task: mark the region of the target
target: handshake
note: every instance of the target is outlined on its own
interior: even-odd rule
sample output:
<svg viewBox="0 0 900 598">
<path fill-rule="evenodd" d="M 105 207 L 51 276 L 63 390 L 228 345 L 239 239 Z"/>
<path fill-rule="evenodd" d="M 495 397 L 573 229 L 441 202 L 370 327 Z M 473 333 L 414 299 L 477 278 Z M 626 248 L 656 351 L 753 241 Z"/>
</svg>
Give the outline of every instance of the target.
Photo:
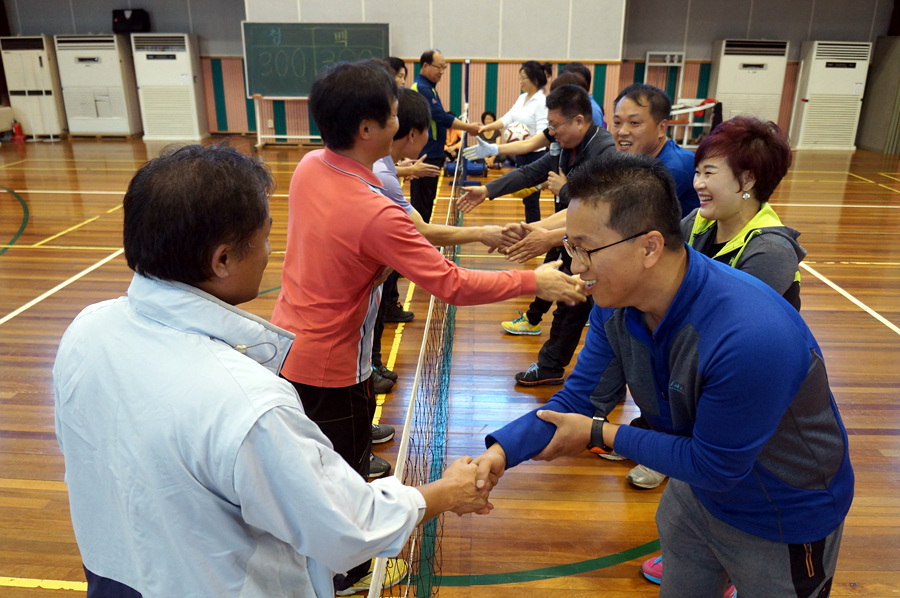
<svg viewBox="0 0 900 598">
<path fill-rule="evenodd" d="M 467 146 L 463 151 L 463 157 L 469 160 L 473 160 L 484 159 L 491 156 L 496 156 L 498 153 L 498 145 L 494 143 L 490 143 L 485 141 L 479 137 L 476 138 L 477 145 Z"/>
<path fill-rule="evenodd" d="M 499 445 L 495 445 L 475 459 L 468 456 L 457 459 L 445 470 L 441 479 L 418 488 L 425 498 L 427 506 L 425 520 L 450 510 L 460 516 L 467 513 L 488 514 L 494 507 L 488 500 L 490 491 L 495 487 L 505 468 L 505 455 Z"/>
</svg>

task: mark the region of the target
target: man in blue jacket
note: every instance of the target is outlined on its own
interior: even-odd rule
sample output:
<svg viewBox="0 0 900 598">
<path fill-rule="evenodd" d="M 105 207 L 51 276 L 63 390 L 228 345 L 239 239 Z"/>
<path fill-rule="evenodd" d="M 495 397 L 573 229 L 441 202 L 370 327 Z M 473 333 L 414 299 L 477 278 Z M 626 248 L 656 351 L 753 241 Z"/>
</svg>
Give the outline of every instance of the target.
<svg viewBox="0 0 900 598">
<path fill-rule="evenodd" d="M 820 348 L 798 312 L 764 282 L 709 259 L 685 245 L 678 226 L 680 213 L 673 182 L 663 165 L 647 156 L 617 153 L 605 155 L 575 171 L 568 181 L 571 202 L 567 216 L 565 247 L 573 256 L 572 272 L 581 275 L 595 302 L 584 347 L 566 385 L 543 407 L 516 420 L 486 438 L 487 449 L 478 459 L 480 480 L 529 459 L 548 460 L 590 449 L 594 452 L 614 451 L 673 478 L 662 495 L 656 518 L 665 565 L 660 597 L 721 597 L 730 577 L 740 595 L 822 597 L 830 592 L 845 517 L 853 497 L 854 476 L 849 458 L 847 436 L 829 386 Z M 624 397 L 626 383 L 651 429 L 605 423 L 588 397 L 597 386 L 606 399 Z"/>
<path fill-rule="evenodd" d="M 427 101 L 430 108 L 432 121 L 429 130 L 429 138 L 421 154 L 425 159 L 425 163 L 441 167 L 444 161 L 444 149 L 448 128 L 463 130 L 473 135 L 477 135 L 481 123 L 466 123 L 445 110 L 435 88 L 449 66 L 439 50 L 431 49 L 423 53 L 420 59 L 420 72 L 412 88 L 420 93 Z M 410 181 L 410 202 L 426 223 L 430 222 L 435 197 L 437 192 L 438 177 L 423 177 Z"/>
</svg>

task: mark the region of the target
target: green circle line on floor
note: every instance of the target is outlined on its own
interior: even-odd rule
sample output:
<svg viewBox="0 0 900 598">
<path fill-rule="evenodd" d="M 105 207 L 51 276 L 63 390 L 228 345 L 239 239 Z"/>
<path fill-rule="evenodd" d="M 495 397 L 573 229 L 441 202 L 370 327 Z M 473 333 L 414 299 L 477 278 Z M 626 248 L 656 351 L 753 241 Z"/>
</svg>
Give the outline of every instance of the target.
<svg viewBox="0 0 900 598">
<path fill-rule="evenodd" d="M 441 577 L 440 586 L 452 587 L 498 585 L 542 580 L 573 575 L 610 567 L 638 558 L 649 555 L 660 550 L 659 538 L 647 543 L 618 553 L 574 563 L 524 571 L 494 574 L 446 575 Z"/>
<path fill-rule="evenodd" d="M 17 199 L 21 206 L 23 211 L 23 215 L 20 227 L 10 241 L 8 242 L 6 247 L 0 248 L 0 257 L 10 248 L 8 247 L 15 244 L 24 231 L 29 220 L 29 211 L 27 203 L 22 198 L 22 197 L 12 190 L 0 184 L 0 188 L 4 189 Z"/>
</svg>

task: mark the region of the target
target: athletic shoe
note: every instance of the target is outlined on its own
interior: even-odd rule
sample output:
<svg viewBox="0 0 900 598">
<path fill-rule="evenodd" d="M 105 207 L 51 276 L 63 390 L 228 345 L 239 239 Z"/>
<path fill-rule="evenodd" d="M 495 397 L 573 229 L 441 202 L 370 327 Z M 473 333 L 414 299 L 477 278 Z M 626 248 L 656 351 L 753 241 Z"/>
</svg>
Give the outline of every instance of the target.
<svg viewBox="0 0 900 598">
<path fill-rule="evenodd" d="M 536 363 L 532 363 L 526 371 L 515 374 L 515 379 L 518 384 L 525 386 L 550 385 L 561 385 L 564 381 L 564 371 L 558 374 L 552 374 L 543 369 Z"/>
<path fill-rule="evenodd" d="M 385 313 L 385 322 L 392 323 L 404 323 L 412 321 L 415 316 L 413 312 L 404 310 L 401 304 L 398 302 L 392 306 L 388 307 Z"/>
<path fill-rule="evenodd" d="M 387 588 L 393 587 L 406 578 L 408 571 L 408 565 L 403 559 L 387 559 L 382 587 Z M 357 582 L 347 588 L 336 591 L 337 596 L 347 596 L 368 591 L 372 582 L 372 570 L 374 567 L 374 559 L 368 574 Z"/>
<path fill-rule="evenodd" d="M 393 381 L 381 375 L 376 368 L 373 367 L 372 378 L 373 385 L 372 387 L 375 394 L 384 394 L 390 392 L 394 385 Z"/>
<path fill-rule="evenodd" d="M 641 571 L 644 577 L 653 583 L 660 584 L 662 576 L 662 556 L 651 558 L 643 562 L 641 566 Z M 734 585 L 731 585 L 726 588 L 723 598 L 737 598 L 737 592 Z"/>
<path fill-rule="evenodd" d="M 647 489 L 652 489 L 658 487 L 662 482 L 666 480 L 667 476 L 641 465 L 637 465 L 626 475 L 626 480 L 636 487 Z"/>
<path fill-rule="evenodd" d="M 614 451 L 613 451 L 609 453 L 597 453 L 598 457 L 611 461 L 621 461 L 627 459 Z"/>
<path fill-rule="evenodd" d="M 515 335 L 539 335 L 541 332 L 541 326 L 540 322 L 534 325 L 529 322 L 527 318 L 522 312 L 517 312 L 521 315 L 514 320 L 501 322 L 501 326 L 507 333 Z"/>
<path fill-rule="evenodd" d="M 391 471 L 391 464 L 387 461 L 377 456 L 370 452 L 370 471 L 367 477 L 370 480 L 379 478 L 388 475 Z"/>
<path fill-rule="evenodd" d="M 398 376 L 395 372 L 390 370 L 382 364 L 380 364 L 372 367 L 383 377 L 393 381 L 397 381 Z"/>
<path fill-rule="evenodd" d="M 372 444 L 378 444 L 385 443 L 391 440 L 395 436 L 395 431 L 393 427 L 386 425 L 380 425 L 372 424 Z"/>
</svg>

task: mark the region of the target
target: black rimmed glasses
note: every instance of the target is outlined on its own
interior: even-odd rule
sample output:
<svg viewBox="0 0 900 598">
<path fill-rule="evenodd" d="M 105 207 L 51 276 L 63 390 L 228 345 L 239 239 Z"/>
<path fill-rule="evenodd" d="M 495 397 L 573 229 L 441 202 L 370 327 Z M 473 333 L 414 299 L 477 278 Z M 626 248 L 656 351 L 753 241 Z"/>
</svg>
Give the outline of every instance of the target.
<svg viewBox="0 0 900 598">
<path fill-rule="evenodd" d="M 567 235 L 563 237 L 563 244 L 569 256 L 573 258 L 577 257 L 585 267 L 591 266 L 591 255 L 597 252 L 611 247 L 637 238 L 649 233 L 651 231 L 644 231 L 604 246 L 589 250 L 582 247 L 571 244 Z"/>
</svg>

